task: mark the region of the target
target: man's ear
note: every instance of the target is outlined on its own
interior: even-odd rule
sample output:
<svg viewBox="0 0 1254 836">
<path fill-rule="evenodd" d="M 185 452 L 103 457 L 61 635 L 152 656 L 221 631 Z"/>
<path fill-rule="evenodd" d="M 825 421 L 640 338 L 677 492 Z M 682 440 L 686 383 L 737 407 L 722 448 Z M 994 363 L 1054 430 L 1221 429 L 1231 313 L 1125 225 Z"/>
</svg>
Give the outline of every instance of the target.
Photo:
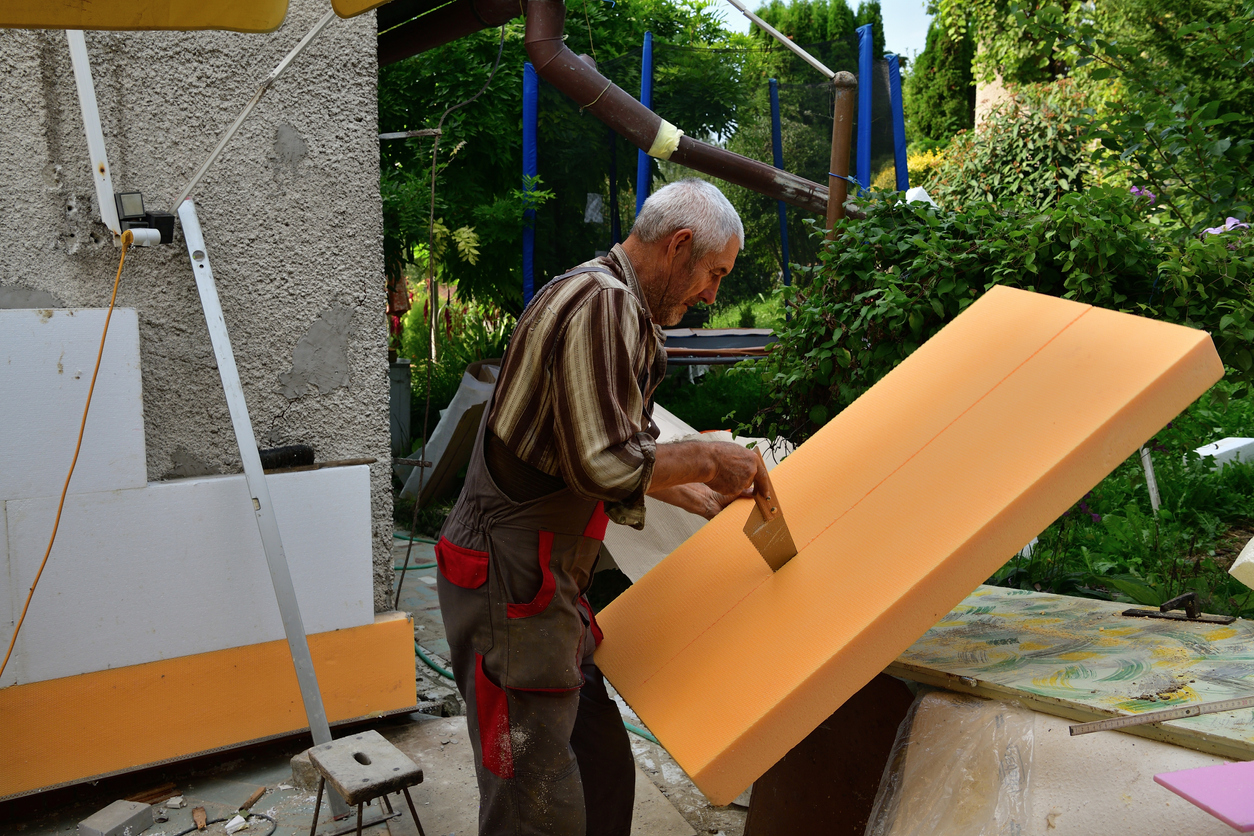
<svg viewBox="0 0 1254 836">
<path fill-rule="evenodd" d="M 693 246 L 693 231 L 687 227 L 675 231 L 669 239 L 667 253 L 669 260 L 673 263 L 680 258 L 685 264 L 690 260 Z"/>
</svg>

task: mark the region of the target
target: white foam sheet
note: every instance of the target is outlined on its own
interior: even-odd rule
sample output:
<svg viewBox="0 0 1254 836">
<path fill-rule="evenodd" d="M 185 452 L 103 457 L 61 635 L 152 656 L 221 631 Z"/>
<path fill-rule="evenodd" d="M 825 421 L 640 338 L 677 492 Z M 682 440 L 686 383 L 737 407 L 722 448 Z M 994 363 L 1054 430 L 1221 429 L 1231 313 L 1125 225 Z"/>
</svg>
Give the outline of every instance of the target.
<svg viewBox="0 0 1254 836">
<path fill-rule="evenodd" d="M 67 501 L 52 555 L 41 579 L 1 687 L 281 639 L 284 634 L 244 475 L 231 475 L 152 483 L 140 488 L 71 496 Z M 373 620 L 369 467 L 356 466 L 272 475 L 267 478 L 306 633 L 316 633 L 368 624 Z M 56 497 L 4 502 L 8 549 L 6 565 L 0 568 L 0 594 L 11 617 L 17 615 L 45 552 L 56 508 Z"/>
<path fill-rule="evenodd" d="M 70 466 L 107 311 L 99 309 L 0 310 L 0 459 L 0 500 L 59 495 Z M 138 321 L 135 309 L 118 308 L 113 313 L 80 454 L 69 491 L 76 494 L 144 486 L 147 477 L 140 368 Z"/>
<path fill-rule="evenodd" d="M 481 381 L 469 373 L 465 373 L 450 405 L 442 411 L 428 443 L 422 451 L 422 456 L 432 463 L 433 469 L 444 455 L 462 417 L 472 407 L 487 402 L 495 387 L 499 366 L 488 366 L 490 382 Z M 406 479 L 402 492 L 402 496 L 413 496 L 417 494 L 422 468 L 413 466 Z"/>
</svg>

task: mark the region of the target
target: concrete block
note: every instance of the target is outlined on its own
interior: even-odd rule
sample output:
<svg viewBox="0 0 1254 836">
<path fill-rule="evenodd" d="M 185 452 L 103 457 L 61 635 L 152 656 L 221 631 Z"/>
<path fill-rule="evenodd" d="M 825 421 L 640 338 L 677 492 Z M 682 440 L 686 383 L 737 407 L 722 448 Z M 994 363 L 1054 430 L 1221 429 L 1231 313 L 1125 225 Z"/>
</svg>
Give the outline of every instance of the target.
<svg viewBox="0 0 1254 836">
<path fill-rule="evenodd" d="M 292 782 L 294 786 L 312 792 L 316 792 L 319 781 L 319 774 L 313 765 L 309 753 L 308 749 L 292 757 L 290 761 L 292 772 Z"/>
<path fill-rule="evenodd" d="M 605 637 L 595 659 L 617 690 L 714 804 L 730 802 L 1075 501 L 1224 374 L 1222 365 L 1206 333 L 1037 294 L 996 286 L 789 456 L 771 473 L 778 499 L 800 553 L 774 573 L 742 532 L 753 501 L 737 500 L 609 605 L 599 618 Z M 770 676 L 744 678 L 744 660 L 770 659 Z"/>
<path fill-rule="evenodd" d="M 136 836 L 153 825 L 155 821 L 151 805 L 123 800 L 118 800 L 79 823 L 79 836 Z"/>
</svg>

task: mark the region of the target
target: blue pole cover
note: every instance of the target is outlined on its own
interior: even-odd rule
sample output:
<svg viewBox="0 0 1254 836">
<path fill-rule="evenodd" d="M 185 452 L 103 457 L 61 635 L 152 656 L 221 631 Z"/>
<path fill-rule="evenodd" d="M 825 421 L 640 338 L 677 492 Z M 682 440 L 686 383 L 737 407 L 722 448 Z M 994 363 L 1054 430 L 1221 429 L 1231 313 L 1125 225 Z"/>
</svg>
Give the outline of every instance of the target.
<svg viewBox="0 0 1254 836">
<path fill-rule="evenodd" d="M 642 54 L 641 87 L 640 103 L 652 111 L 653 66 L 653 45 L 651 31 L 645 31 Z M 651 159 L 644 150 L 638 150 L 637 177 L 636 189 L 637 193 L 636 209 L 637 217 L 650 192 L 651 182 Z"/>
<path fill-rule="evenodd" d="M 523 152 L 523 178 L 538 176 L 537 151 L 538 81 L 533 65 L 527 61 L 524 65 L 523 82 L 523 107 L 522 130 Z M 534 263 L 536 211 L 528 208 L 524 213 L 523 244 L 523 305 L 529 303 L 534 293 Z M 531 187 L 524 178 L 524 191 L 532 191 Z"/>
<path fill-rule="evenodd" d="M 887 56 L 888 62 L 890 99 L 892 114 L 896 183 L 897 190 L 903 192 L 909 189 L 907 154 L 907 143 L 904 124 L 904 116 L 899 59 L 895 53 Z"/>
<path fill-rule="evenodd" d="M 778 84 L 778 80 L 772 77 L 769 82 L 772 122 L 772 134 L 773 164 L 778 169 L 783 169 L 782 138 Z M 790 256 L 787 223 L 786 204 L 781 200 L 777 201 L 778 209 L 783 267 L 783 282 L 786 287 L 791 285 Z"/>
<path fill-rule="evenodd" d="M 871 175 L 871 146 L 873 66 L 872 46 L 873 41 L 871 24 L 866 24 L 857 28 L 859 43 L 858 82 L 858 109 L 856 151 L 856 179 L 861 188 L 865 189 L 869 187 Z"/>
</svg>

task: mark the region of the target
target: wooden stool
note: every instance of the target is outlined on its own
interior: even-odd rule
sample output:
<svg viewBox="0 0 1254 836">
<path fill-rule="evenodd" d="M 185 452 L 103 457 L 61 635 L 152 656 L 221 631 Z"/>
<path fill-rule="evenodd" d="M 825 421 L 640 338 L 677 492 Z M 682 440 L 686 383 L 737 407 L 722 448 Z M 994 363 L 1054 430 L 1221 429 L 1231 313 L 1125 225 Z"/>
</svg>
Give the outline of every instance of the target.
<svg viewBox="0 0 1254 836">
<path fill-rule="evenodd" d="M 376 731 L 369 730 L 364 732 L 316 746 L 309 750 L 311 763 L 321 775 L 310 836 L 315 836 L 324 788 L 328 780 L 349 805 L 357 804 L 357 835 L 361 835 L 363 806 L 372 800 L 381 796 L 389 815 L 372 825 L 394 816 L 387 794 L 399 791 L 403 793 L 420 835 L 425 836 L 408 788 L 423 781 L 423 772 L 417 765 Z"/>
</svg>

